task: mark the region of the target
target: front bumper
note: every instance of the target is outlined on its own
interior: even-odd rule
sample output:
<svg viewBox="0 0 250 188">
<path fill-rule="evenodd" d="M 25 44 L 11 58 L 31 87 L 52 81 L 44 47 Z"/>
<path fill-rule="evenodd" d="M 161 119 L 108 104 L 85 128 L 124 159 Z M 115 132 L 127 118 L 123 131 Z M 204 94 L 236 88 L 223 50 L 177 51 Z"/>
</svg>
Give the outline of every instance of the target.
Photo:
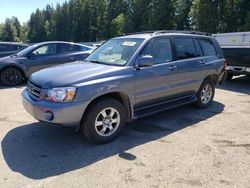
<svg viewBox="0 0 250 188">
<path fill-rule="evenodd" d="M 47 122 L 49 123 L 62 125 L 66 127 L 77 128 L 79 127 L 83 114 L 89 103 L 88 101 L 84 102 L 61 103 L 57 103 L 44 100 L 37 100 L 32 98 L 29 94 L 26 88 L 22 93 L 22 97 L 23 105 L 27 112 L 33 116 L 36 119 L 40 121 Z"/>
</svg>

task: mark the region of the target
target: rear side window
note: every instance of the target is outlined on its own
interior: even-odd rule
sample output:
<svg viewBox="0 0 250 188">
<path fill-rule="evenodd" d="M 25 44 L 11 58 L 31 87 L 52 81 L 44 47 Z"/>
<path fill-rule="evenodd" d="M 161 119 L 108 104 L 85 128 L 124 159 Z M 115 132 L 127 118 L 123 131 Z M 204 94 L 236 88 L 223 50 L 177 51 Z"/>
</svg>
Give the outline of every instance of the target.
<svg viewBox="0 0 250 188">
<path fill-rule="evenodd" d="M 0 52 L 11 51 L 12 51 L 12 48 L 10 44 L 0 44 Z"/>
<path fill-rule="evenodd" d="M 83 46 L 81 46 L 81 51 L 87 51 L 91 49 Z"/>
<path fill-rule="evenodd" d="M 210 40 L 206 39 L 200 39 L 200 43 L 204 54 L 204 56 L 216 55 L 216 53 L 217 55 L 216 50 L 213 44 Z"/>
<path fill-rule="evenodd" d="M 171 44 L 170 39 L 166 38 L 159 38 L 149 41 L 149 42 L 143 50 L 141 54 L 141 56 L 149 55 L 153 57 L 154 59 L 154 64 L 158 64 L 166 62 L 172 61 L 172 55 Z"/>
<path fill-rule="evenodd" d="M 74 52 L 83 51 L 82 48 L 82 46 L 69 44 L 57 44 L 57 53 L 61 53 Z"/>
<path fill-rule="evenodd" d="M 182 37 L 180 38 L 174 38 L 173 40 L 175 45 L 176 51 L 176 55 L 178 60 L 192 58 L 196 57 L 196 51 L 194 43 L 192 38 L 186 38 Z"/>
</svg>

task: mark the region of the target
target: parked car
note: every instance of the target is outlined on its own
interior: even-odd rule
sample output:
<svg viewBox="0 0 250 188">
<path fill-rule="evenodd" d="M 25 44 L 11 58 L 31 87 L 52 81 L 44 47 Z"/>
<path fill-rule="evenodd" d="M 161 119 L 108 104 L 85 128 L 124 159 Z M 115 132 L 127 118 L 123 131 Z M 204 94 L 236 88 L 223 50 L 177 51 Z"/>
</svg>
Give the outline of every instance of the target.
<svg viewBox="0 0 250 188">
<path fill-rule="evenodd" d="M 227 80 L 231 80 L 234 76 L 241 75 L 245 75 L 250 76 L 250 32 L 238 32 L 236 33 L 227 33 L 215 34 L 214 37 L 216 38 L 220 45 L 224 53 L 226 59 L 228 63 L 227 70 Z"/>
<path fill-rule="evenodd" d="M 3 57 L 8 56 L 12 54 L 14 54 L 22 50 L 27 47 L 29 46 L 26 44 L 21 43 L 9 42 L 0 42 L 0 58 Z"/>
<path fill-rule="evenodd" d="M 46 42 L 35 44 L 13 55 L 2 58 L 0 58 L 0 80 L 3 84 L 11 86 L 15 86 L 20 84 L 24 80 L 28 78 L 33 73 L 42 69 L 57 65 L 74 61 L 83 60 L 92 52 L 92 48 L 82 45 L 73 43 L 65 42 L 59 42 L 54 41 L 50 42 Z"/>
<path fill-rule="evenodd" d="M 168 109 L 190 103 L 195 103 L 198 107 L 203 108 L 208 107 L 212 102 L 215 92 L 215 86 L 221 81 L 224 74 L 225 68 L 223 52 L 216 40 L 212 37 L 204 34 L 191 32 L 176 33 L 169 31 L 160 31 L 152 33 L 146 33 L 123 36 L 111 39 L 97 49 L 83 62 L 78 64 L 74 63 L 51 68 L 34 73 L 29 80 L 27 88 L 23 91 L 22 96 L 24 108 L 37 120 L 74 128 L 83 131 L 84 135 L 91 141 L 101 143 L 107 142 L 112 140 L 118 136 L 127 122 Z"/>
</svg>

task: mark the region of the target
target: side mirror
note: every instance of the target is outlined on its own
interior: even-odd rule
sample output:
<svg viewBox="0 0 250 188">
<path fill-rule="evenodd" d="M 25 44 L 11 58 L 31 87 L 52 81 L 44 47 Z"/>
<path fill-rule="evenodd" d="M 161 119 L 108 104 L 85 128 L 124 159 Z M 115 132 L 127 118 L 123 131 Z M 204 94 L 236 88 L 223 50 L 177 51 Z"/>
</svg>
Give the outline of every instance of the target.
<svg viewBox="0 0 250 188">
<path fill-rule="evenodd" d="M 138 68 L 143 67 L 149 67 L 154 65 L 154 61 L 153 57 L 149 55 L 147 55 L 139 57 L 137 64 Z"/>
<path fill-rule="evenodd" d="M 31 59 L 32 58 L 36 56 L 32 53 L 31 53 L 27 55 L 27 58 Z"/>
</svg>

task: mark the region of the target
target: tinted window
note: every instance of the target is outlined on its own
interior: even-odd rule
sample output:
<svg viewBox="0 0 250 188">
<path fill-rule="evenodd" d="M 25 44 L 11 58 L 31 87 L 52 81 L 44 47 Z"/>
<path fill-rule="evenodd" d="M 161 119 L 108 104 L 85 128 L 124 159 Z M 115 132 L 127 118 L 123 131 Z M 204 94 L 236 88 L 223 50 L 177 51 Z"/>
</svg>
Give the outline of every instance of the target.
<svg viewBox="0 0 250 188">
<path fill-rule="evenodd" d="M 72 52 L 83 51 L 83 47 L 81 46 L 75 45 L 71 45 L 70 51 Z M 86 51 L 86 50 L 85 49 L 85 51 Z"/>
<path fill-rule="evenodd" d="M 192 38 L 174 38 L 174 41 L 176 49 L 176 53 L 177 59 L 183 59 L 192 58 L 196 57 L 196 51 L 193 40 Z"/>
<path fill-rule="evenodd" d="M 56 53 L 56 45 L 54 44 L 48 44 L 50 45 L 45 45 L 41 47 L 38 48 L 32 52 L 32 54 L 37 56 L 38 55 L 52 55 Z"/>
<path fill-rule="evenodd" d="M 213 43 L 209 40 L 205 39 L 200 39 L 201 46 L 204 54 L 206 56 L 212 55 L 216 55 L 216 51 L 214 45 L 213 47 Z"/>
<path fill-rule="evenodd" d="M 7 51 L 12 51 L 11 45 L 7 44 L 0 44 L 0 52 Z"/>
<path fill-rule="evenodd" d="M 196 51 L 197 56 L 203 56 L 201 47 L 199 42 L 198 39 L 194 39 L 194 40 Z"/>
<path fill-rule="evenodd" d="M 57 53 L 65 53 L 69 52 L 70 46 L 72 45 L 66 44 L 57 44 Z"/>
<path fill-rule="evenodd" d="M 57 53 L 63 53 L 72 52 L 85 51 L 90 49 L 87 49 L 83 50 L 83 48 L 86 48 L 78 45 L 66 44 L 57 44 Z"/>
<path fill-rule="evenodd" d="M 86 46 L 81 46 L 81 51 L 87 51 L 91 49 L 92 48 L 84 47 Z"/>
<path fill-rule="evenodd" d="M 166 62 L 172 61 L 172 56 L 171 43 L 169 39 L 165 38 L 157 38 L 159 39 L 154 39 L 149 42 L 143 50 L 141 54 L 141 56 L 149 55 L 153 57 L 154 59 L 154 63 L 157 64 L 163 63 Z"/>
</svg>

